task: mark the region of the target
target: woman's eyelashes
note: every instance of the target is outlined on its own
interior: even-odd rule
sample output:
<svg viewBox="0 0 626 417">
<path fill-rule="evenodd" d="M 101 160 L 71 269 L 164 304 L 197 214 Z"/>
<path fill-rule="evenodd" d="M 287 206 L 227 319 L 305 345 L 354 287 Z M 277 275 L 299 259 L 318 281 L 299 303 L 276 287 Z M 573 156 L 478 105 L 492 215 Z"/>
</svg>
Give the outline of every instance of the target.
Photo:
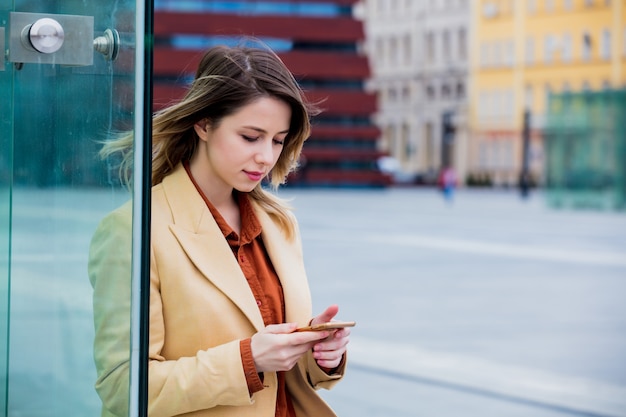
<svg viewBox="0 0 626 417">
<path fill-rule="evenodd" d="M 260 139 L 261 138 L 260 136 L 254 137 L 249 136 L 245 135 L 241 135 L 243 139 L 249 142 L 254 142 Z M 275 138 L 274 140 L 273 138 L 273 142 L 278 145 L 283 145 L 284 143 L 284 139 L 279 139 Z"/>
<path fill-rule="evenodd" d="M 258 137 L 252 137 L 244 135 L 242 135 L 243 139 L 244 139 L 249 142 L 254 142 L 260 138 Z"/>
</svg>

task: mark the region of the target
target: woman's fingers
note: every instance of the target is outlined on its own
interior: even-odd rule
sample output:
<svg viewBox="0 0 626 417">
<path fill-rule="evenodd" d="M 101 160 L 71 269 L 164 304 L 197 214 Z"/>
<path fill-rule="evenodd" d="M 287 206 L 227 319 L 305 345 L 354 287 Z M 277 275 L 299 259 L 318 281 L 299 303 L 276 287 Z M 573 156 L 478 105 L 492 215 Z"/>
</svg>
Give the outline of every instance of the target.
<svg viewBox="0 0 626 417">
<path fill-rule="evenodd" d="M 321 340 L 328 338 L 330 334 L 328 331 L 292 333 L 296 326 L 289 325 L 271 325 L 262 331 L 254 335 L 251 340 L 251 347 L 254 360 L 258 372 L 273 371 L 286 371 L 291 369 L 299 359 L 317 343 Z"/>
<path fill-rule="evenodd" d="M 319 366 L 326 368 L 333 368 L 339 365 L 347 349 L 347 346 L 349 342 L 350 328 L 345 328 L 336 331 L 324 340 L 317 343 L 313 346 L 313 356 L 316 360 Z"/>
</svg>

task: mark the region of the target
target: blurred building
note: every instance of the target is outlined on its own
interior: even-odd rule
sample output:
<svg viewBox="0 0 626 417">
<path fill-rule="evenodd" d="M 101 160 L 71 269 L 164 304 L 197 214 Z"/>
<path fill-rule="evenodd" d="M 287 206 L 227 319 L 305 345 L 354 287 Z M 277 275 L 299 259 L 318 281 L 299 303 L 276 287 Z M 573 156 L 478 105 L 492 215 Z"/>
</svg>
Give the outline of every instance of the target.
<svg viewBox="0 0 626 417">
<path fill-rule="evenodd" d="M 242 36 L 254 37 L 275 50 L 300 82 L 310 100 L 321 103 L 322 114 L 314 119 L 313 136 L 305 143 L 301 170 L 289 180 L 289 184 L 299 184 L 333 186 L 383 186 L 388 184 L 390 178 L 378 169 L 377 161 L 384 155 L 376 146 L 380 130 L 370 121 L 376 110 L 376 97 L 365 91 L 364 84 L 370 73 L 367 58 L 359 53 L 358 46 L 364 39 L 363 24 L 353 17 L 352 9 L 357 0 L 275 1 L 243 0 L 239 1 L 181 0 L 156 0 L 154 26 L 155 42 L 154 79 L 154 106 L 158 109 L 182 97 L 186 84 L 191 80 L 202 53 L 207 47 L 218 44 L 242 44 Z"/>
<path fill-rule="evenodd" d="M 542 132 L 545 126 L 545 116 L 550 95 L 554 93 L 606 90 L 626 87 L 626 2 L 622 0 L 555 0 L 545 1 L 483 0 L 473 2 L 472 20 L 473 38 L 471 52 L 472 60 L 469 128 L 471 133 L 468 171 L 474 179 L 487 178 L 496 184 L 512 185 L 518 182 L 523 164 L 527 162 L 531 177 L 536 181 L 543 182 L 544 157 Z M 524 112 L 527 108 L 530 117 L 527 153 L 522 138 Z"/>
<path fill-rule="evenodd" d="M 463 178 L 467 169 L 467 131 L 466 124 L 469 63 L 469 30 L 471 1 L 465 0 L 417 1 L 413 0 L 361 0 L 356 16 L 364 21 L 367 36 L 364 47 L 369 58 L 373 73 L 368 87 L 378 95 L 379 107 L 375 120 L 382 132 L 380 147 L 397 160 L 399 172 L 396 178 L 401 181 L 433 183 L 442 168 L 452 166 Z"/>
</svg>

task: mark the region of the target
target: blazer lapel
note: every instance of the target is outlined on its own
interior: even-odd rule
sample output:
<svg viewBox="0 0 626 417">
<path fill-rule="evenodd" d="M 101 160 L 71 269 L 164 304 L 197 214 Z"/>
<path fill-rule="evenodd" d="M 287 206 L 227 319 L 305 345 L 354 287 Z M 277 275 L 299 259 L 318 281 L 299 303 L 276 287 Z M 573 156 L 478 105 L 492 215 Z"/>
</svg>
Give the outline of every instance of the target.
<svg viewBox="0 0 626 417">
<path fill-rule="evenodd" d="M 172 212 L 173 222 L 170 229 L 189 258 L 203 275 L 208 279 L 236 304 L 258 331 L 264 328 L 263 320 L 255 300 L 246 279 L 221 231 L 189 177 L 183 166 L 179 164 L 174 172 L 163 180 L 163 188 Z"/>
<path fill-rule="evenodd" d="M 294 242 L 288 241 L 282 231 L 266 212 L 253 202 L 256 214 L 261 224 L 263 241 L 274 268 L 282 284 L 285 303 L 286 322 L 295 322 L 301 325 L 307 325 L 311 317 L 311 298 L 301 251 L 300 236 L 295 237 Z"/>
</svg>

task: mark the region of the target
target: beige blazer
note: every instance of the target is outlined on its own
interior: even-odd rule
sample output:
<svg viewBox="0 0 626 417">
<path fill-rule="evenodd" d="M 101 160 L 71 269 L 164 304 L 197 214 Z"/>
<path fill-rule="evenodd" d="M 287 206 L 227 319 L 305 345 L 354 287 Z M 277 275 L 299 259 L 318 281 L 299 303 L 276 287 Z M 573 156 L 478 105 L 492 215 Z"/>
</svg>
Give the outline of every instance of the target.
<svg viewBox="0 0 626 417">
<path fill-rule="evenodd" d="M 152 190 L 149 380 L 149 417 L 177 416 L 274 416 L 277 382 L 276 373 L 264 373 L 264 389 L 250 397 L 240 358 L 239 340 L 252 336 L 264 327 L 263 320 L 246 280 L 223 235 L 183 167 L 179 165 L 174 172 Z M 128 361 L 130 296 L 129 292 L 131 204 L 127 204 L 104 218 L 95 233 L 90 250 L 89 275 L 94 288 L 95 358 L 98 374 L 96 388 L 103 402 L 103 416 L 123 416 L 127 415 Z M 287 322 L 308 323 L 312 316 L 310 293 L 305 272 L 299 234 L 293 242 L 287 240 L 276 223 L 259 206 L 253 205 L 262 226 L 262 238 L 283 287 Z M 336 415 L 314 391 L 319 388 L 330 388 L 341 378 L 344 368 L 336 375 L 329 376 L 318 367 L 309 353 L 286 376 L 287 387 L 292 397 L 298 416 L 324 417 Z"/>
</svg>

